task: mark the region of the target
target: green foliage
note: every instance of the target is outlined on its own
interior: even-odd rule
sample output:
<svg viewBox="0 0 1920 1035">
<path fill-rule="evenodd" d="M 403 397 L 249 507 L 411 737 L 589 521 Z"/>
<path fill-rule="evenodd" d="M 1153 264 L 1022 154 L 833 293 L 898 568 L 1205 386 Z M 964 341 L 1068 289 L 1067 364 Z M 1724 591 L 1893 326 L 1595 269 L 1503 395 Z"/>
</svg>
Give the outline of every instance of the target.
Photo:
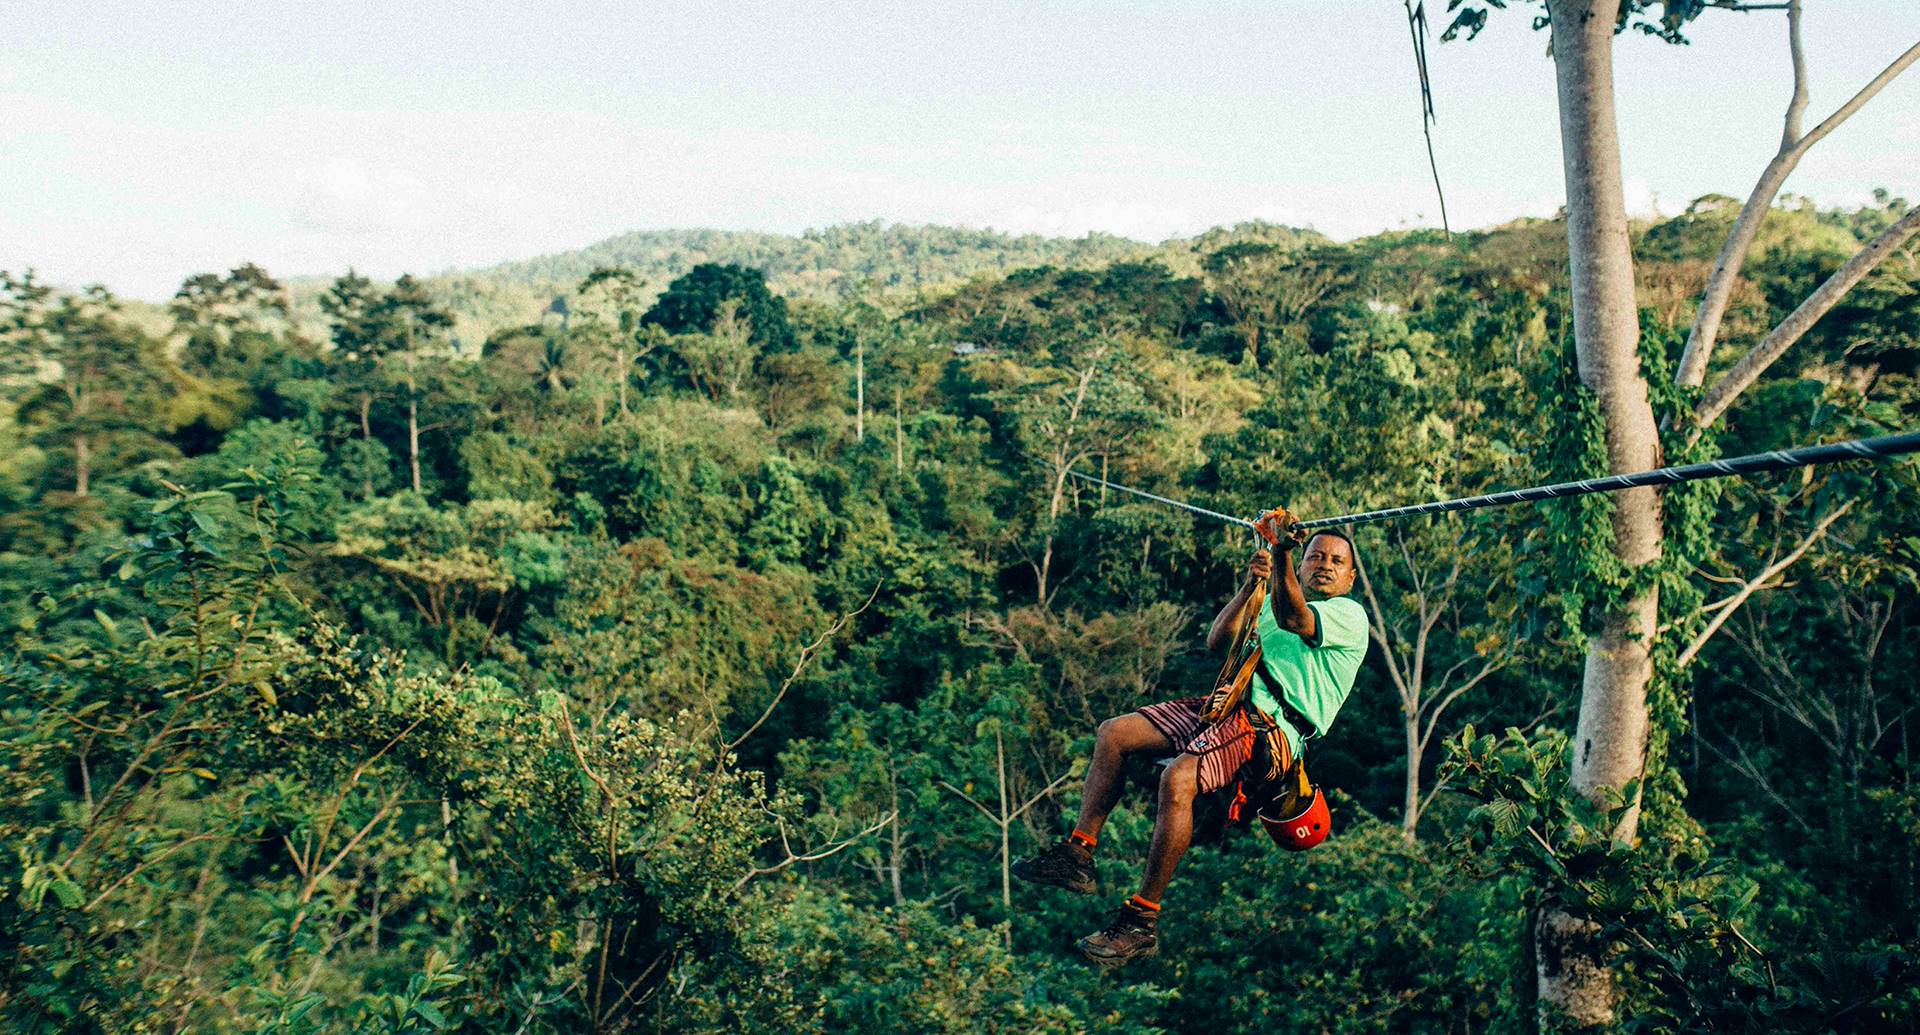
<svg viewBox="0 0 1920 1035">
<path fill-rule="evenodd" d="M 1616 33 L 1630 28 L 1673 44 L 1687 44 L 1684 31 L 1688 24 L 1711 7 L 1733 7 L 1719 0 L 1622 0 L 1618 9 Z M 1441 37 L 1443 41 L 1451 41 L 1464 31 L 1470 40 L 1484 28 L 1491 10 L 1505 10 L 1510 0 L 1484 0 L 1485 6 L 1460 0 L 1449 0 L 1447 11 L 1457 13 Z M 1534 18 L 1533 26 L 1537 31 L 1550 25 L 1549 15 L 1542 13 Z M 1657 17 L 1650 13 L 1657 7 L 1659 11 Z"/>
<path fill-rule="evenodd" d="M 0 976 L 0 1027 L 25 1031 L 230 1031 L 1533 1030 L 1531 918 L 1555 905 L 1598 919 L 1618 954 L 1630 1021 L 1649 1030 L 1911 1028 L 1920 846 L 1907 737 L 1920 654 L 1920 488 L 1911 465 L 1846 468 L 1667 493 L 1663 559 L 1642 573 L 1612 563 L 1604 499 L 1358 530 L 1377 642 L 1336 731 L 1313 746 L 1315 777 L 1334 791 L 1336 837 L 1302 857 L 1209 817 L 1167 899 L 1162 955 L 1115 976 L 1084 970 L 1071 948 L 1114 905 L 1003 882 L 1002 863 L 1059 836 L 1101 719 L 1203 687 L 1216 668 L 1200 634 L 1246 563 L 1247 537 L 1064 477 L 1076 468 L 1239 514 L 1280 503 L 1311 515 L 1595 474 L 1599 424 L 1567 361 L 1563 227 L 1526 221 L 1476 234 L 1392 233 L 1345 245 L 1279 226 L 1243 225 L 1153 249 L 1111 239 L 1057 242 L 867 226 L 786 238 L 650 235 L 477 278 L 332 281 L 322 351 L 306 285 L 283 312 L 274 280 L 255 266 L 189 278 L 174 306 L 174 350 L 102 292 L 65 297 L 25 275 L 0 285 Z M 1879 273 L 1731 411 L 1718 439 L 1665 441 L 1669 462 L 1908 427 L 1916 415 L 1910 270 Z M 1567 792 L 1566 735 L 1581 640 L 1610 606 L 1655 586 L 1663 599 L 1645 790 L 1596 804 Z M 1886 217 L 1890 198 L 1853 213 L 1785 206 L 1769 217 L 1726 336 L 1751 338 Z M 1713 199 L 1639 232 L 1650 366 L 1666 365 L 1725 214 Z M 1102 886 L 1127 887 L 1151 836 L 1151 799 L 1134 789 L 1102 832 Z M 1608 836 L 1629 796 L 1648 814 L 1632 850 Z M 1676 415 L 1690 400 L 1656 382 L 1655 411 Z M 1734 605 L 1723 602 L 1767 567 L 1791 560 Z"/>
<path fill-rule="evenodd" d="M 1164 990 L 1136 985 L 1104 994 L 1079 971 L 1008 952 L 997 931 L 977 927 L 969 917 L 955 924 L 924 903 L 872 911 L 802 888 L 785 900 L 758 901 L 762 919 L 752 955 L 725 968 L 701 969 L 693 973 L 720 991 L 685 1030 L 707 1032 L 772 1032 L 917 1031 L 963 1033 L 986 1031 L 1078 1033 L 1093 1023 L 1103 1030 L 1144 1034 L 1168 1030 L 1149 1020 L 1172 997 Z"/>
<path fill-rule="evenodd" d="M 670 333 L 687 334 L 719 333 L 715 324 L 723 319 L 724 303 L 735 302 L 737 318 L 745 323 L 750 341 L 762 350 L 785 351 L 794 348 L 795 339 L 787 318 L 786 301 L 768 290 L 763 272 L 742 266 L 710 263 L 696 266 L 684 276 L 675 279 L 642 318 L 644 323 L 660 326 Z"/>
</svg>

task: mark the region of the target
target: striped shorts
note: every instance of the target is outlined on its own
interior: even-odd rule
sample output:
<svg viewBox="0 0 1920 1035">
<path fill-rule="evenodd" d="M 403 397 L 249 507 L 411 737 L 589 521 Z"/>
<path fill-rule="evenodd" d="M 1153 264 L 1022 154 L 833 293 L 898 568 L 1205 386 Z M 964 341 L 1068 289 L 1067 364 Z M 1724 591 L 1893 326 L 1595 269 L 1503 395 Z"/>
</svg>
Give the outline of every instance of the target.
<svg viewBox="0 0 1920 1035">
<path fill-rule="evenodd" d="M 1204 795 L 1228 785 L 1254 753 L 1255 733 L 1244 708 L 1235 708 L 1231 714 L 1217 722 L 1208 724 L 1202 718 L 1208 698 L 1196 696 L 1141 707 L 1138 712 L 1171 742 L 1175 751 L 1199 757 L 1198 791 Z"/>
</svg>

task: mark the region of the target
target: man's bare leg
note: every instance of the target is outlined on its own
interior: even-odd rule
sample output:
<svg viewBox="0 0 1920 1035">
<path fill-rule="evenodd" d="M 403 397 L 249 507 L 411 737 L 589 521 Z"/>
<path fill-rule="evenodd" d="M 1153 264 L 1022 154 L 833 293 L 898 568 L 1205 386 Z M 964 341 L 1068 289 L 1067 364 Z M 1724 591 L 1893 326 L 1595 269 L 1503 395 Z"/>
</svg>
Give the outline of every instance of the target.
<svg viewBox="0 0 1920 1035">
<path fill-rule="evenodd" d="M 1199 757 L 1189 754 L 1183 754 L 1167 766 L 1161 777 L 1156 820 L 1140 897 L 1149 903 L 1159 903 L 1171 880 L 1178 863 L 1190 845 L 1192 833 L 1192 807 L 1197 794 Z"/>
<path fill-rule="evenodd" d="M 1109 813 L 1117 803 L 1122 789 L 1122 768 L 1127 754 L 1144 750 L 1164 752 L 1172 747 L 1171 742 L 1143 716 L 1136 712 L 1107 719 L 1097 730 L 1096 743 L 1085 781 L 1081 806 L 1075 830 L 1091 838 L 1097 837 Z"/>
<path fill-rule="evenodd" d="M 1156 921 L 1160 900 L 1172 878 L 1175 867 L 1191 842 L 1192 804 L 1197 792 L 1199 758 L 1183 753 L 1169 763 L 1160 780 L 1159 804 L 1142 891 L 1122 905 L 1106 928 L 1079 940 L 1079 949 L 1088 959 L 1104 967 L 1115 966 L 1135 958 L 1157 954 L 1158 948 Z"/>
<path fill-rule="evenodd" d="M 1024 881 L 1058 887 L 1086 895 L 1097 891 L 1097 876 L 1093 863 L 1093 852 L 1100 830 L 1122 792 L 1122 769 L 1127 754 L 1148 749 L 1165 754 L 1173 745 L 1138 712 L 1103 721 L 1097 732 L 1096 743 L 1085 782 L 1078 824 L 1069 836 L 1038 855 L 1013 863 L 1010 874 Z"/>
</svg>

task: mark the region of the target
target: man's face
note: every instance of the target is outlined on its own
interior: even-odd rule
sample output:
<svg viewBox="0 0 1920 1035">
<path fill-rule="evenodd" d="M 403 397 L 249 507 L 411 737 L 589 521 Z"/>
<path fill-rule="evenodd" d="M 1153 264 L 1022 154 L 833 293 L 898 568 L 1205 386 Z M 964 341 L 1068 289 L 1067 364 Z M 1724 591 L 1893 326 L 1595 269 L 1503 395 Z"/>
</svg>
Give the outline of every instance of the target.
<svg viewBox="0 0 1920 1035">
<path fill-rule="evenodd" d="M 1312 601 L 1345 595 L 1351 590 L 1356 576 L 1356 570 L 1350 548 L 1346 541 L 1336 536 L 1320 534 L 1309 540 L 1302 555 L 1297 574 L 1305 596 Z"/>
</svg>

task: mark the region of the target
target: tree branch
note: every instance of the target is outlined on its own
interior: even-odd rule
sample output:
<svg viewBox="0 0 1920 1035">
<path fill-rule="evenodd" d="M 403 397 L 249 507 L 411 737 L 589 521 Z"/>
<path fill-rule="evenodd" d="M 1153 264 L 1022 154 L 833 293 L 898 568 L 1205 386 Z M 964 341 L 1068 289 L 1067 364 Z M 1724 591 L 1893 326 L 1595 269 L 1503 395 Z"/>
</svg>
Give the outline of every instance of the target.
<svg viewBox="0 0 1920 1035">
<path fill-rule="evenodd" d="M 1441 715 L 1449 705 L 1488 677 L 1504 668 L 1512 659 L 1513 654 L 1509 653 L 1501 657 L 1489 660 L 1485 666 L 1469 680 L 1443 697 L 1428 715 L 1426 727 L 1419 740 L 1420 749 L 1424 753 L 1438 724 Z"/>
<path fill-rule="evenodd" d="M 842 615 L 814 641 L 803 648 L 794 668 L 784 680 L 776 694 L 760 715 L 743 733 L 725 745 L 725 752 L 733 752 L 766 721 L 791 687 L 808 666 L 821 648 L 850 621 L 868 609 L 876 598 L 882 584 L 877 582 L 866 601 L 857 610 Z"/>
<path fill-rule="evenodd" d="M 1712 425 L 1742 392 L 1752 385 L 1766 369 L 1840 301 L 1851 288 L 1920 230 L 1920 205 L 1916 205 L 1905 216 L 1854 255 L 1711 387 L 1694 410 L 1689 441 L 1697 439 L 1703 429 Z"/>
<path fill-rule="evenodd" d="M 1357 573 L 1370 606 L 1369 631 L 1374 640 L 1379 644 L 1386 659 L 1389 675 L 1404 703 L 1411 705 L 1414 699 L 1413 692 L 1387 638 L 1382 609 L 1370 578 L 1367 565 L 1356 562 Z"/>
<path fill-rule="evenodd" d="M 1920 58 L 1920 42 L 1909 48 L 1829 117 L 1804 136 L 1799 134 L 1800 117 L 1807 103 L 1804 60 L 1799 34 L 1799 0 L 1788 5 L 1790 49 L 1794 68 L 1795 90 L 1787 111 L 1781 148 L 1763 171 L 1730 230 L 1710 277 L 1674 379 L 1678 385 L 1693 387 L 1703 383 L 1718 331 L 1740 270 L 1777 193 L 1806 152 L 1858 110 L 1880 90 Z"/>
<path fill-rule="evenodd" d="M 754 878 L 779 872 L 797 863 L 817 861 L 831 856 L 849 847 L 861 839 L 880 830 L 896 818 L 898 812 L 890 812 L 870 826 L 840 841 L 831 843 L 819 851 L 795 855 L 785 844 L 783 830 L 783 847 L 787 856 L 784 860 L 769 867 L 755 867 L 737 881 L 731 890 L 736 893 Z"/>
<path fill-rule="evenodd" d="M 1824 537 L 1831 525 L 1848 512 L 1858 501 L 1851 498 L 1820 521 L 1800 542 L 1795 549 L 1763 570 L 1760 574 L 1744 583 L 1740 589 L 1730 596 L 1703 609 L 1717 612 L 1704 628 L 1687 646 L 1676 659 L 1677 668 L 1684 670 L 1740 606 L 1771 579 L 1794 564 L 1817 542 Z"/>
<path fill-rule="evenodd" d="M 999 820 L 998 815 L 964 791 L 941 778 L 940 785 L 959 796 L 980 811 L 988 818 L 997 824 Z"/>
<path fill-rule="evenodd" d="M 1005 820 L 1009 826 L 1034 805 L 1050 796 L 1053 791 L 1069 778 L 1071 770 L 1058 777 L 1026 802 L 1012 812 Z"/>
<path fill-rule="evenodd" d="M 132 880 L 148 867 L 195 843 L 216 838 L 224 838 L 220 833 L 204 832 L 189 837 L 144 860 L 100 893 L 82 908 L 82 912 L 91 912 L 114 892 Z"/>
</svg>

